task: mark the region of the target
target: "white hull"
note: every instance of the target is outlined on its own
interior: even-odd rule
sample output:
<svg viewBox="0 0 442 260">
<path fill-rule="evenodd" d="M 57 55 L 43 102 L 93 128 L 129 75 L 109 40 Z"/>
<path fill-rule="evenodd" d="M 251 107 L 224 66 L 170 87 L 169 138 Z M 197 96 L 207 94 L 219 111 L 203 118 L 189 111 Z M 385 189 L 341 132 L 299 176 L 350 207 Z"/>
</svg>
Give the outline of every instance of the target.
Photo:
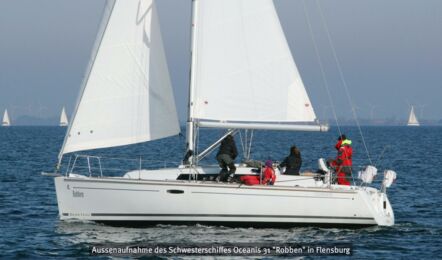
<svg viewBox="0 0 442 260">
<path fill-rule="evenodd" d="M 181 224 L 188 223 L 217 224 L 229 226 L 267 226 L 272 227 L 306 225 L 337 226 L 359 226 L 378 225 L 389 226 L 394 224 L 394 215 L 386 195 L 373 188 L 368 188 L 341 186 L 321 187 L 267 186 L 250 186 L 210 182 L 192 181 L 150 180 L 123 178 L 100 178 L 80 176 L 76 177 L 56 177 L 55 182 L 60 219 L 74 219 L 98 221 L 108 223 L 133 225 L 165 223 Z M 293 178 L 306 178 L 301 176 L 289 176 Z M 176 168 L 170 170 L 176 173 Z"/>
</svg>

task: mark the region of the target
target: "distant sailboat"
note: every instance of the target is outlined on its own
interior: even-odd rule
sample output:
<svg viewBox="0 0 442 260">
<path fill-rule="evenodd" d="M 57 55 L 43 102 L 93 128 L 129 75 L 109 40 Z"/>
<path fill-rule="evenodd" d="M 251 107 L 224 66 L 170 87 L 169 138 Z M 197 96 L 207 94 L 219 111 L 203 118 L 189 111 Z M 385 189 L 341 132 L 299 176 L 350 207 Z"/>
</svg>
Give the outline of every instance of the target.
<svg viewBox="0 0 442 260">
<path fill-rule="evenodd" d="M 412 106 L 411 109 L 408 121 L 407 126 L 420 126 L 420 124 L 415 114 L 414 110 L 414 106 Z"/>
<path fill-rule="evenodd" d="M 63 127 L 68 125 L 68 119 L 65 111 L 65 107 L 63 107 L 61 113 L 60 117 L 60 121 L 59 126 L 62 126 Z"/>
<path fill-rule="evenodd" d="M 2 122 L 2 126 L 9 126 L 11 125 L 9 117 L 7 110 L 6 108 L 5 110 Z"/>
</svg>

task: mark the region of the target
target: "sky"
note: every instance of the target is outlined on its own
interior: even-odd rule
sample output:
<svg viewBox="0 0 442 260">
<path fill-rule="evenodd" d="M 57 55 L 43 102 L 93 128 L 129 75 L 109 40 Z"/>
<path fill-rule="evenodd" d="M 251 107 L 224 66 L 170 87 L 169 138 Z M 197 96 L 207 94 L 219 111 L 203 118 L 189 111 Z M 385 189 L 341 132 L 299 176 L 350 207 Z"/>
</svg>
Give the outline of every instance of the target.
<svg viewBox="0 0 442 260">
<path fill-rule="evenodd" d="M 334 105 L 339 117 L 348 118 L 352 117 L 350 102 L 354 106 L 359 118 L 407 119 L 411 104 L 417 106 L 417 114 L 421 119 L 442 120 L 442 1 L 438 0 L 317 0 L 274 0 L 279 17 L 294 58 L 319 119 L 332 118 L 331 107 L 313 43 L 317 44 L 319 54 Z M 43 117 L 56 117 L 65 105 L 69 116 L 73 111 L 100 22 L 105 0 L 0 0 L 0 112 L 7 108 L 12 118 L 25 115 Z M 166 54 L 180 120 L 185 122 L 190 58 L 190 0 L 157 0 L 160 20 Z M 340 74 L 340 68 L 351 98 L 349 102 Z M 333 49 L 335 49 L 338 65 L 334 57 Z"/>
</svg>

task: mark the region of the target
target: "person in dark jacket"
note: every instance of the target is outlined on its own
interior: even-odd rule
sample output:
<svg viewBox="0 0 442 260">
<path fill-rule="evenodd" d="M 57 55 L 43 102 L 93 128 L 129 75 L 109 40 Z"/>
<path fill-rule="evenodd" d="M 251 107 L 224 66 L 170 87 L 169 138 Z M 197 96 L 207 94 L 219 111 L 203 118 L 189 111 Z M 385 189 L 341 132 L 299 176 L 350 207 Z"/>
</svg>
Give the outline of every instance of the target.
<svg viewBox="0 0 442 260">
<path fill-rule="evenodd" d="M 296 146 L 292 146 L 290 149 L 290 155 L 288 156 L 280 163 L 280 167 L 286 167 L 284 174 L 291 175 L 299 175 L 300 169 L 302 164 L 302 160 L 300 151 L 299 150 Z"/>
<path fill-rule="evenodd" d="M 221 169 L 220 173 L 217 178 L 218 181 L 228 181 L 232 179 L 236 170 L 234 163 L 234 159 L 235 160 L 238 154 L 236 146 L 234 139 L 232 135 L 228 135 L 222 142 L 216 158 L 218 162 Z"/>
</svg>

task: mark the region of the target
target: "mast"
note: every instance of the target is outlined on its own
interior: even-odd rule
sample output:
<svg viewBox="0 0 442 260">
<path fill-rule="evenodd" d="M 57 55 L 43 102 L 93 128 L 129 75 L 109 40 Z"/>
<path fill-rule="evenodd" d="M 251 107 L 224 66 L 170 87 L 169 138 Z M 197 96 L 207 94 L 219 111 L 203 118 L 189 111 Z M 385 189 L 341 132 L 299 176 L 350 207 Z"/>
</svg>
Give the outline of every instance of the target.
<svg viewBox="0 0 442 260">
<path fill-rule="evenodd" d="M 196 37 L 198 28 L 197 24 L 198 8 L 198 0 L 192 0 L 191 15 L 191 57 L 190 72 L 189 87 L 188 108 L 187 131 L 186 141 L 187 145 L 187 152 L 191 151 L 195 154 L 195 133 L 196 127 L 195 122 L 193 117 L 194 103 L 194 98 L 195 82 L 196 76 L 195 74 L 196 70 L 192 68 L 196 68 L 197 42 Z M 191 156 L 189 159 L 190 164 L 193 165 L 196 161 L 195 156 Z"/>
</svg>

